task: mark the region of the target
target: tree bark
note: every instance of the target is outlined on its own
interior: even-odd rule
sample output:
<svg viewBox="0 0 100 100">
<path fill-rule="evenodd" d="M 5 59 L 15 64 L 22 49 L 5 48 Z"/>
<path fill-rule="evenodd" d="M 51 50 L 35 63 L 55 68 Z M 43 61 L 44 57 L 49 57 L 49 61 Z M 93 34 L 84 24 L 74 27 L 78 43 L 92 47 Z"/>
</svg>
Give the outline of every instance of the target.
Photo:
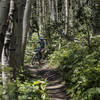
<svg viewBox="0 0 100 100">
<path fill-rule="evenodd" d="M 16 42 L 16 52 L 15 50 L 16 54 L 16 65 L 18 68 L 19 70 L 19 66 L 20 68 L 23 64 L 22 59 L 22 50 L 21 52 L 22 44 L 22 39 L 23 25 L 23 19 L 24 9 L 26 2 L 26 0 L 17 0 L 17 17 L 16 30 L 16 39 L 17 37 Z"/>
<path fill-rule="evenodd" d="M 29 23 L 31 12 L 31 0 L 27 0 L 26 3 L 25 10 L 24 10 L 23 23 L 23 28 L 22 41 L 22 61 L 24 64 L 24 56 L 26 45 L 27 39 L 27 35 L 29 28 Z"/>
<path fill-rule="evenodd" d="M 74 9 L 75 4 L 74 6 L 74 0 L 70 0 L 69 5 L 70 5 L 69 8 L 69 21 L 68 25 L 69 29 L 68 32 L 69 30 L 68 35 L 71 39 L 73 42 L 74 40 L 74 35 L 75 31 L 74 28 L 75 30 L 74 23 L 75 25 L 74 20 L 75 20 L 74 17 L 74 11 L 75 7 Z"/>
<path fill-rule="evenodd" d="M 67 28 L 68 24 L 68 0 L 65 0 L 64 5 L 65 3 L 65 35 L 67 35 L 67 30 L 68 26 Z"/>
<path fill-rule="evenodd" d="M 54 4 L 54 0 L 51 0 L 51 20 L 54 21 L 55 21 L 55 15 Z"/>
<path fill-rule="evenodd" d="M 57 23 L 58 19 L 58 0 L 54 0 L 54 4 L 55 14 L 55 20 Z"/>
<path fill-rule="evenodd" d="M 9 5 L 10 0 L 0 0 L 0 62 L 1 60 L 1 55 L 4 41 L 5 30 L 6 28 L 6 22 L 8 17 L 8 13 L 9 9 L 8 11 Z"/>
<path fill-rule="evenodd" d="M 39 23 L 38 21 L 39 29 L 39 34 L 43 33 L 42 32 L 42 23 L 41 19 L 42 13 L 42 9 L 40 8 L 42 8 L 41 4 L 41 0 L 39 0 Z"/>
<path fill-rule="evenodd" d="M 51 0 L 48 0 L 48 13 L 50 22 L 51 24 Z"/>
<path fill-rule="evenodd" d="M 10 86 L 11 82 L 12 82 L 14 87 L 14 83 L 12 81 L 13 76 L 13 72 L 12 74 L 13 70 L 14 69 L 10 67 L 10 63 L 9 63 L 11 59 L 10 58 L 11 50 L 10 46 L 11 47 L 12 36 L 14 31 L 14 18 L 15 4 L 14 0 L 10 0 L 10 4 L 8 17 L 7 24 L 8 25 L 5 36 L 4 40 L 4 44 L 2 54 L 2 79 L 4 91 L 3 92 L 3 99 L 6 100 L 17 100 L 17 97 L 15 97 L 16 94 L 14 90 L 12 94 L 10 94 L 10 89 L 9 91 L 11 84 Z"/>
<path fill-rule="evenodd" d="M 45 2 L 46 1 L 42 0 L 42 33 L 45 33 Z"/>
</svg>

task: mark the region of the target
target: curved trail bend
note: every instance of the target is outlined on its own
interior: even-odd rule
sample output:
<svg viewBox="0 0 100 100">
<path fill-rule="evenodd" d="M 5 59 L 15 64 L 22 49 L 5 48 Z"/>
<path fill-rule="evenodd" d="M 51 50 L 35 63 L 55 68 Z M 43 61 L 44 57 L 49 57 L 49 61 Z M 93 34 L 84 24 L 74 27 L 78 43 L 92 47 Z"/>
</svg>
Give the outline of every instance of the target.
<svg viewBox="0 0 100 100">
<path fill-rule="evenodd" d="M 50 96 L 51 100 L 69 100 L 67 95 L 66 92 L 65 82 L 63 80 L 62 76 L 59 71 L 51 69 L 50 70 L 47 66 L 43 65 L 43 67 L 39 68 L 34 68 L 34 66 L 30 65 L 28 65 L 24 67 L 28 68 L 29 71 L 32 77 L 36 79 L 45 78 L 47 79 L 48 85 L 46 88 L 49 96 Z"/>
</svg>

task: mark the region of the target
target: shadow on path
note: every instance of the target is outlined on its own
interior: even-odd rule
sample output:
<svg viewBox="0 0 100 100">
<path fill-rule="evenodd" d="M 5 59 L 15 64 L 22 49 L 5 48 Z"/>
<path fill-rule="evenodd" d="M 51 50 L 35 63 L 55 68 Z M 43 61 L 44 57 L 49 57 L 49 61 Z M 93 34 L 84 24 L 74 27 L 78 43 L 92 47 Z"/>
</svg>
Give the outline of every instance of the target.
<svg viewBox="0 0 100 100">
<path fill-rule="evenodd" d="M 49 83 L 47 87 L 46 87 L 49 97 L 50 95 L 51 100 L 69 100 L 67 95 L 66 92 L 65 82 L 63 80 L 62 76 L 59 71 L 50 69 L 37 66 L 27 65 L 24 67 L 29 70 L 31 76 L 36 79 L 45 78 L 46 78 L 48 83 Z"/>
</svg>

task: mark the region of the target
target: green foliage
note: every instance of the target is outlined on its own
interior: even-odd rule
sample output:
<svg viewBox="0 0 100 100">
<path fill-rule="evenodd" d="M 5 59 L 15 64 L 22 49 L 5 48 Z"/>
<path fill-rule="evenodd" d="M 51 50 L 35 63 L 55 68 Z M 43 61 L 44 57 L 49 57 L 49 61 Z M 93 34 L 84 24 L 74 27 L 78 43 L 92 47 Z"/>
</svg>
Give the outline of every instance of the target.
<svg viewBox="0 0 100 100">
<path fill-rule="evenodd" d="M 2 96 L 3 90 L 2 82 L 1 75 L 1 71 L 0 73 L 0 100 L 2 100 Z"/>
<path fill-rule="evenodd" d="M 33 53 L 36 48 L 37 50 L 37 45 L 38 47 L 37 43 L 38 39 L 37 33 L 35 33 L 31 36 L 32 37 L 28 39 L 28 42 L 26 47 L 25 56 L 25 64 L 30 64 L 33 56 L 34 54 Z"/>
<path fill-rule="evenodd" d="M 47 95 L 45 87 L 47 86 L 47 84 L 46 80 L 44 81 L 39 81 L 41 80 L 35 81 L 30 81 L 32 82 L 26 81 L 23 83 L 21 83 L 18 79 L 18 85 L 19 89 L 18 90 L 19 96 L 19 100 L 49 100 Z"/>
<path fill-rule="evenodd" d="M 0 79 L 0 100 L 5 100 L 5 95 L 6 95 L 4 91 L 5 90 L 6 90 L 10 97 L 11 98 L 15 98 L 17 93 L 17 92 L 16 89 L 17 91 L 16 84 L 15 82 L 8 82 L 7 86 L 5 87 L 4 88 L 1 80 L 1 77 Z"/>
<path fill-rule="evenodd" d="M 6 83 L 6 86 L 5 85 L 3 86 L 3 82 L 2 82 L 2 72 L 5 72 L 7 76 L 9 74 L 10 77 L 13 71 L 13 69 L 10 67 L 9 66 L 3 66 L 2 68 L 0 68 L 2 72 L 0 72 L 0 100 L 4 100 L 5 99 L 6 92 L 9 94 L 10 97 L 13 98 L 16 97 L 16 93 L 15 93 L 15 90 L 16 92 L 18 91 L 16 91 L 16 83 L 14 82 L 14 80 L 9 80 L 9 78 L 8 77 L 6 81 L 7 83 Z M 5 81 L 3 80 L 3 81 Z M 5 92 L 5 91 L 7 91 Z M 4 67 L 4 68 L 3 67 Z M 5 76 L 6 77 L 6 76 Z"/>
<path fill-rule="evenodd" d="M 82 43 L 81 41 L 74 43 L 76 42 L 68 42 L 66 46 L 61 48 L 61 50 L 55 51 L 50 57 L 50 64 L 51 64 L 57 67 L 62 71 L 63 71 L 64 77 L 66 81 L 67 87 L 67 93 L 70 94 L 72 100 L 100 100 L 100 67 L 100 45 L 99 47 L 100 42 L 100 38 L 98 35 L 97 37 L 93 37 L 91 43 L 91 48 L 88 48 L 85 41 L 84 47 L 81 43 Z"/>
</svg>

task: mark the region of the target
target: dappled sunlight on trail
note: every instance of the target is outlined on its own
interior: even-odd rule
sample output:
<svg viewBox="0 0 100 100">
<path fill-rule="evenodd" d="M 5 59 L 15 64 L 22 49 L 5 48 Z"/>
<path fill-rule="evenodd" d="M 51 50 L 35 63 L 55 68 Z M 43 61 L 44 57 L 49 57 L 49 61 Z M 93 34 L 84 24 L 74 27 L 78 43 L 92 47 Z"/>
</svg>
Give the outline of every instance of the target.
<svg viewBox="0 0 100 100">
<path fill-rule="evenodd" d="M 47 79 L 48 85 L 46 88 L 47 91 L 49 96 L 51 99 L 52 100 L 69 100 L 67 95 L 66 92 L 65 81 L 64 83 L 63 78 L 61 74 L 58 70 L 54 69 L 56 70 L 52 69 L 49 69 L 47 65 L 45 64 L 41 65 L 43 66 L 40 66 L 36 65 L 38 66 L 34 65 L 36 66 L 30 65 L 26 65 L 25 68 L 29 70 L 32 77 L 36 79 L 44 78 Z"/>
</svg>

